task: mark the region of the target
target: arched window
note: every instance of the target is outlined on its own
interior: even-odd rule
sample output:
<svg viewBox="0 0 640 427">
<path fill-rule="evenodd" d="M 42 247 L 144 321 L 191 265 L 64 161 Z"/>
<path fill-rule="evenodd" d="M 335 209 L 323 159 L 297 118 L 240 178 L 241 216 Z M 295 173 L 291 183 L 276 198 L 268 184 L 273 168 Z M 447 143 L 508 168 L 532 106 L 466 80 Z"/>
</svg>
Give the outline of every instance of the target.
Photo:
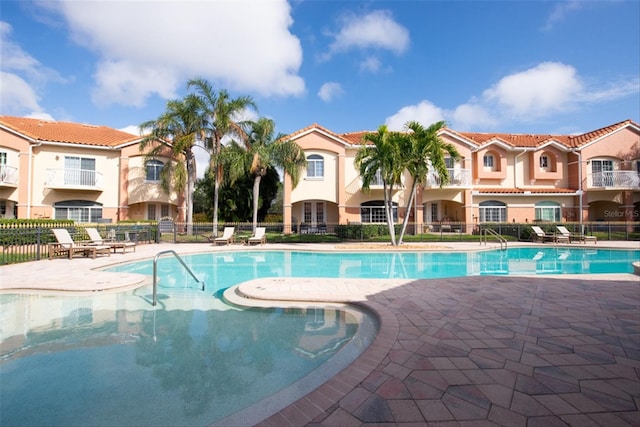
<svg viewBox="0 0 640 427">
<path fill-rule="evenodd" d="M 384 205 L 384 201 L 377 200 L 379 201 L 371 201 L 362 203 L 360 208 L 361 222 L 364 223 L 386 223 L 386 217 Z M 398 212 L 397 207 L 397 203 L 394 202 L 392 210 L 393 212 L 393 219 L 394 223 L 397 222 Z"/>
<path fill-rule="evenodd" d="M 71 219 L 77 222 L 98 222 L 102 217 L 102 204 L 90 201 L 76 200 L 72 200 L 68 201 L 65 201 L 54 203 L 54 213 L 55 219 Z"/>
<path fill-rule="evenodd" d="M 553 221 L 557 222 L 561 220 L 561 208 L 560 204 L 555 202 L 549 201 L 542 201 L 535 204 L 535 221 Z"/>
<path fill-rule="evenodd" d="M 316 179 L 324 177 L 324 160 L 322 156 L 316 154 L 312 154 L 307 157 L 307 178 L 316 178 Z"/>
<path fill-rule="evenodd" d="M 160 172 L 165 164 L 158 160 L 153 159 L 146 162 L 146 181 L 160 181 Z"/>
<path fill-rule="evenodd" d="M 498 201 L 491 200 L 493 201 L 487 201 L 479 203 L 479 222 L 506 222 L 507 215 L 506 211 L 506 207 L 505 203 Z"/>
</svg>

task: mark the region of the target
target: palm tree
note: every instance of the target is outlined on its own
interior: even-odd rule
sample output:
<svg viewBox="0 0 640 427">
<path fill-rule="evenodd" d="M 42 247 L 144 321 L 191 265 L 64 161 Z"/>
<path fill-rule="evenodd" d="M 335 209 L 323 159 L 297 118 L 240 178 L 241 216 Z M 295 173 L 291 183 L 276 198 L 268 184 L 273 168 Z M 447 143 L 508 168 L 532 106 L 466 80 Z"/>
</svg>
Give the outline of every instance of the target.
<svg viewBox="0 0 640 427">
<path fill-rule="evenodd" d="M 402 186 L 402 176 L 405 169 L 403 158 L 401 140 L 402 136 L 398 133 L 389 131 L 386 125 L 381 125 L 376 133 L 366 133 L 362 139 L 362 144 L 357 153 L 354 161 L 362 180 L 362 189 L 365 191 L 369 190 L 371 184 L 379 175 L 382 180 L 383 188 L 385 213 L 392 244 L 396 245 L 392 198 L 395 188 Z"/>
<path fill-rule="evenodd" d="M 401 245 L 409 217 L 409 213 L 415 200 L 417 186 L 425 184 L 428 175 L 432 169 L 440 178 L 440 187 L 450 181 L 445 161 L 445 153 L 455 160 L 459 159 L 460 155 L 453 144 L 444 142 L 437 134 L 445 125 L 445 121 L 439 121 L 426 128 L 417 121 L 406 122 L 405 127 L 408 131 L 401 139 L 402 147 L 401 151 L 404 158 L 403 163 L 412 179 L 412 185 L 409 198 L 407 203 L 406 212 L 398 241 Z"/>
<path fill-rule="evenodd" d="M 203 106 L 206 119 L 206 124 L 203 128 L 205 147 L 210 153 L 210 170 L 215 174 L 214 187 L 213 215 L 214 233 L 217 231 L 219 195 L 220 184 L 223 177 L 222 164 L 219 160 L 222 146 L 222 139 L 226 136 L 235 137 L 245 142 L 247 136 L 245 131 L 248 121 L 239 120 L 242 114 L 248 108 L 257 109 L 251 97 L 239 97 L 232 100 L 227 90 L 221 89 L 216 92 L 208 81 L 201 78 L 195 78 L 188 81 L 188 88 L 195 88 L 198 97 Z"/>
<path fill-rule="evenodd" d="M 292 141 L 283 139 L 283 135 L 275 135 L 275 122 L 267 118 L 261 118 L 251 124 L 244 147 L 232 140 L 222 157 L 228 166 L 228 171 L 231 182 L 234 182 L 248 172 L 253 178 L 253 231 L 256 231 L 260 196 L 259 190 L 261 181 L 270 168 L 280 168 L 291 177 L 293 188 L 298 184 L 302 172 L 307 164 L 304 152 L 300 146 Z"/>
<path fill-rule="evenodd" d="M 187 95 L 183 100 L 171 100 L 167 102 L 165 111 L 157 118 L 143 123 L 139 125 L 140 132 L 145 135 L 139 145 L 140 151 L 147 151 L 145 162 L 156 158 L 164 153 L 168 146 L 170 150 L 170 159 L 165 163 L 160 172 L 161 187 L 168 192 L 174 187 L 177 192 L 183 192 L 187 207 L 186 219 L 189 229 L 187 233 L 191 234 L 191 227 L 193 215 L 193 202 L 192 197 L 196 175 L 196 165 L 193 149 L 203 126 L 200 100 L 192 95 Z"/>
</svg>

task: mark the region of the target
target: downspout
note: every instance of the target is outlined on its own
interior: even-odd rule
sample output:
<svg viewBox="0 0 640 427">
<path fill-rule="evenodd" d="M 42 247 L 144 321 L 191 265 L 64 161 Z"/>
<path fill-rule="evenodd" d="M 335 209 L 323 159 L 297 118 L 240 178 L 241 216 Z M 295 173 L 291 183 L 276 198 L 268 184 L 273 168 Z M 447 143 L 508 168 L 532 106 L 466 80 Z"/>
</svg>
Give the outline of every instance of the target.
<svg viewBox="0 0 640 427">
<path fill-rule="evenodd" d="M 583 232 L 583 194 L 582 171 L 582 154 L 580 150 L 578 153 L 578 167 L 579 189 L 579 222 L 580 226 L 579 231 L 582 236 Z"/>
<path fill-rule="evenodd" d="M 32 189 L 31 191 L 32 181 L 32 166 L 33 148 L 42 146 L 42 141 L 34 145 L 29 144 L 28 157 L 28 169 L 27 192 L 27 214 L 26 212 L 27 219 L 31 219 Z"/>
</svg>

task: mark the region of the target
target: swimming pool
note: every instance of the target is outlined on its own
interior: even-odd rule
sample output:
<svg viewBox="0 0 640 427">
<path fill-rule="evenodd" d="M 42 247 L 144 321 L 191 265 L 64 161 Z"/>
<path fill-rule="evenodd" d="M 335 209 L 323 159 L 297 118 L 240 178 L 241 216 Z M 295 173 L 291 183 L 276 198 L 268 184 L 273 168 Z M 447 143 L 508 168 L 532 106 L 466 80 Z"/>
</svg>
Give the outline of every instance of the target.
<svg viewBox="0 0 640 427">
<path fill-rule="evenodd" d="M 528 275 L 633 273 L 632 262 L 640 260 L 640 250 L 622 250 L 618 249 L 559 247 L 519 247 L 502 250 L 442 252 L 429 251 L 425 252 L 331 252 L 309 251 L 250 251 L 216 252 L 183 256 L 186 263 L 206 285 L 207 290 L 221 290 L 242 282 L 261 277 L 316 277 L 339 278 L 405 278 L 410 279 L 455 277 L 481 275 Z M 194 281 L 174 258 L 164 258 L 158 261 L 159 289 L 167 288 L 194 287 Z M 111 267 L 110 271 L 133 272 L 152 275 L 152 263 L 147 261 Z"/>
</svg>

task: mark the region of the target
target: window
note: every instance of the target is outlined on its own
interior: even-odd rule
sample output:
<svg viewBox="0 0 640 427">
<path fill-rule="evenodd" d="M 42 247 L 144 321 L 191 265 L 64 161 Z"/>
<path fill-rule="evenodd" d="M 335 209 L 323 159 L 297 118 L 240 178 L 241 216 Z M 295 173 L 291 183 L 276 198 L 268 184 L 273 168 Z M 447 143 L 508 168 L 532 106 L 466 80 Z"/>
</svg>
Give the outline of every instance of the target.
<svg viewBox="0 0 640 427">
<path fill-rule="evenodd" d="M 64 185 L 96 186 L 95 159 L 91 158 L 73 157 L 67 156 L 65 157 L 64 174 Z"/>
<path fill-rule="evenodd" d="M 316 205 L 316 217 L 315 219 L 316 223 L 320 224 L 325 223 L 324 216 L 324 203 L 322 202 L 317 202 Z"/>
<path fill-rule="evenodd" d="M 540 168 L 545 169 L 549 168 L 549 157 L 546 155 L 541 155 L 539 159 L 539 164 Z"/>
<path fill-rule="evenodd" d="M 445 157 L 444 159 L 445 161 L 445 165 L 447 169 L 453 169 L 455 166 L 455 162 L 453 158 L 449 157 Z"/>
<path fill-rule="evenodd" d="M 169 213 L 170 205 L 166 204 L 162 204 L 161 207 L 161 218 L 169 217 L 170 216 Z"/>
<path fill-rule="evenodd" d="M 371 181 L 370 186 L 383 186 L 384 184 L 380 170 L 377 170 L 375 176 L 373 180 Z"/>
<path fill-rule="evenodd" d="M 484 202 L 481 202 L 479 206 L 479 222 L 506 222 L 507 215 L 506 214 L 506 206 L 503 202 L 495 201 L 488 201 Z"/>
<path fill-rule="evenodd" d="M 54 213 L 55 219 L 71 219 L 77 222 L 98 222 L 102 217 L 102 206 L 101 204 L 89 201 L 75 200 L 59 202 L 54 204 Z"/>
<path fill-rule="evenodd" d="M 164 165 L 161 161 L 155 160 L 150 160 L 146 162 L 146 181 L 160 181 L 160 173 Z"/>
<path fill-rule="evenodd" d="M 147 218 L 145 219 L 152 220 L 156 220 L 156 205 L 154 204 L 149 204 L 147 207 Z"/>
<path fill-rule="evenodd" d="M 303 223 L 316 225 L 325 223 L 325 202 L 317 201 L 304 202 L 303 210 L 304 209 L 302 217 L 303 219 Z"/>
<path fill-rule="evenodd" d="M 544 221 L 557 222 L 561 220 L 561 207 L 558 203 L 549 201 L 544 201 L 536 204 L 535 209 L 535 221 Z"/>
<path fill-rule="evenodd" d="M 304 223 L 311 223 L 312 219 L 312 206 L 311 202 L 305 202 L 304 205 Z"/>
<path fill-rule="evenodd" d="M 613 160 L 590 160 L 591 166 L 592 178 L 593 186 L 600 187 L 613 186 Z"/>
<path fill-rule="evenodd" d="M 489 168 L 493 169 L 494 165 L 494 156 L 490 154 L 486 154 L 488 155 L 484 155 L 483 160 L 483 164 L 485 168 Z"/>
<path fill-rule="evenodd" d="M 4 180 L 6 178 L 7 174 L 6 166 L 7 162 L 7 153 L 5 152 L 0 152 L 0 181 Z"/>
<path fill-rule="evenodd" d="M 434 222 L 438 221 L 438 204 L 436 203 L 431 203 L 431 221 Z"/>
<path fill-rule="evenodd" d="M 369 201 L 361 204 L 360 210 L 361 222 L 364 223 L 386 223 L 386 217 L 384 205 L 384 201 Z M 397 203 L 393 203 L 393 223 L 397 222 L 397 218 L 398 214 L 397 209 Z"/>
<path fill-rule="evenodd" d="M 0 217 L 5 217 L 6 212 L 7 208 L 7 204 L 5 200 L 0 200 Z"/>
<path fill-rule="evenodd" d="M 307 158 L 308 165 L 307 166 L 307 178 L 324 178 L 324 160 L 322 156 L 313 154 L 315 155 L 309 155 Z"/>
</svg>

